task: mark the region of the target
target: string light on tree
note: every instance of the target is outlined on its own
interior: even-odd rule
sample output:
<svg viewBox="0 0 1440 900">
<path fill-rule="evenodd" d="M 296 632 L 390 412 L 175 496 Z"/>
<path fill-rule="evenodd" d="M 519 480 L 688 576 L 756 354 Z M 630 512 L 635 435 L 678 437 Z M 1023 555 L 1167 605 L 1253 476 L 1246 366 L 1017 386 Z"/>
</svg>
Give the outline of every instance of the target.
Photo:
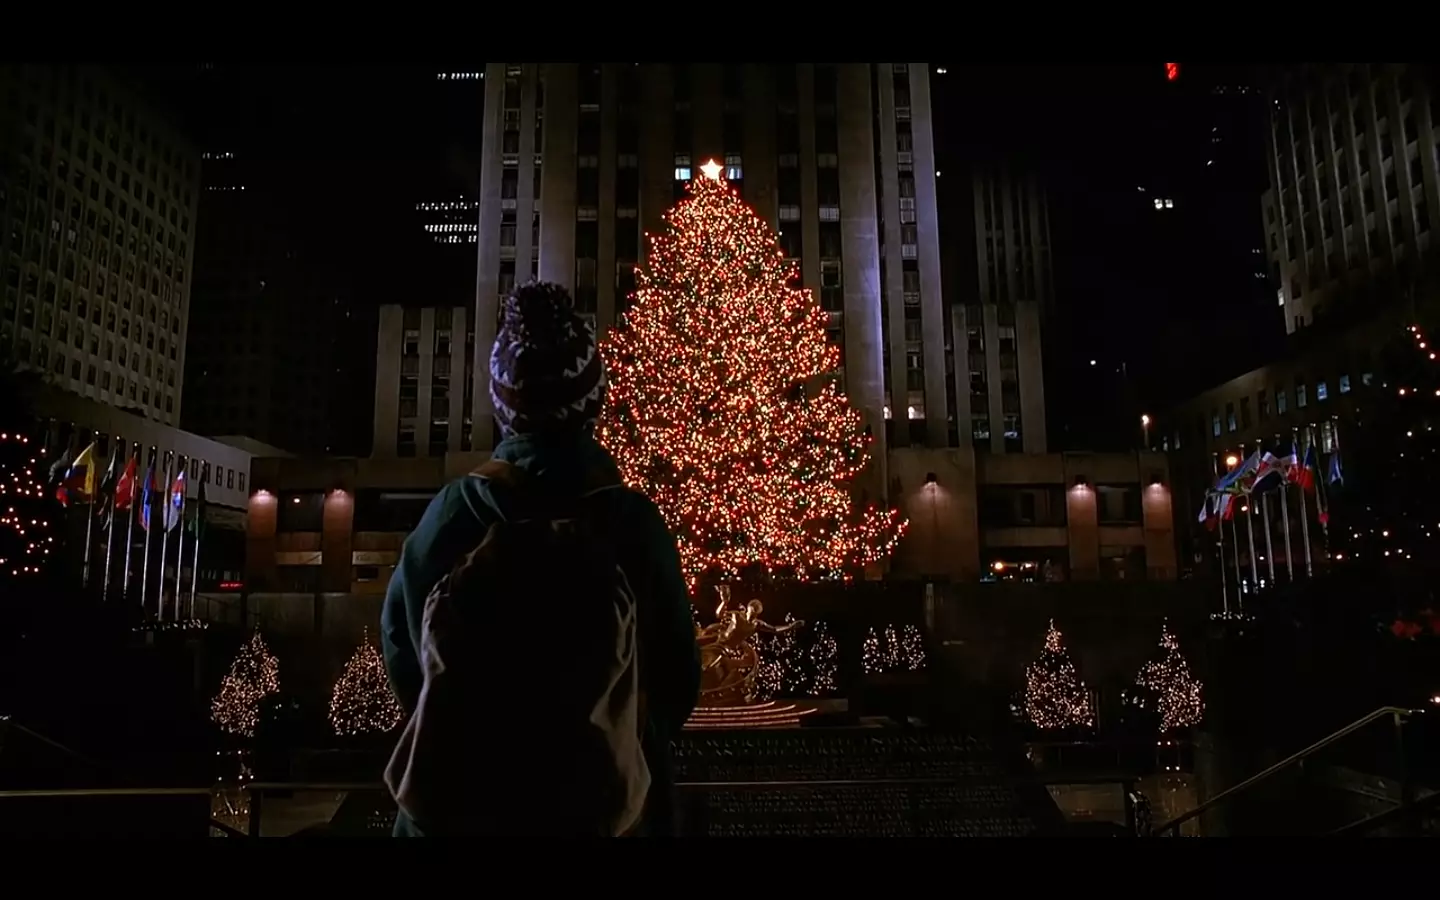
<svg viewBox="0 0 1440 900">
<path fill-rule="evenodd" d="M 1188 663 L 1180 651 L 1178 640 L 1166 623 L 1163 627 L 1160 642 L 1161 656 L 1143 665 L 1136 678 L 1137 691 L 1134 696 L 1136 705 L 1160 716 L 1160 731 L 1167 732 L 1197 725 L 1203 719 L 1203 684 L 1192 675 Z"/>
<path fill-rule="evenodd" d="M 926 664 L 923 634 L 917 626 L 905 625 L 898 629 L 891 623 L 878 633 L 873 627 L 869 630 L 862 648 L 862 668 L 865 674 L 881 674 L 895 672 L 922 672 Z"/>
<path fill-rule="evenodd" d="M 53 499 L 47 495 L 38 445 L 26 435 L 15 433 L 0 433 L 0 577 L 16 580 L 30 580 L 45 574 L 51 553 L 57 549 Z"/>
<path fill-rule="evenodd" d="M 757 675 L 757 700 L 768 700 L 780 697 L 818 697 L 834 693 L 838 686 L 838 644 L 824 621 L 814 621 L 799 628 L 776 634 L 762 634 L 756 644 L 760 659 L 760 669 Z M 787 614 L 784 622 L 794 621 L 794 615 Z"/>
<path fill-rule="evenodd" d="M 665 232 L 653 236 L 631 309 L 602 344 L 610 383 L 597 437 L 615 455 L 627 482 L 654 500 L 677 538 L 685 574 L 692 587 L 705 572 L 733 577 L 756 571 L 791 573 L 800 578 L 848 576 L 890 555 L 906 526 L 895 509 L 857 509 L 849 486 L 869 462 L 870 437 L 833 376 L 839 365 L 839 349 L 826 341 L 827 316 L 809 291 L 792 286 L 797 271 L 778 245 L 776 234 L 721 176 L 721 167 L 711 162 L 689 186 L 689 195 L 667 213 Z"/>
<path fill-rule="evenodd" d="M 1062 635 L 1051 619 L 1041 654 L 1026 670 L 1026 686 L 1023 705 L 1026 718 L 1037 727 L 1046 730 L 1062 730 L 1080 727 L 1089 728 L 1094 726 L 1094 716 L 1088 689 L 1079 676 L 1063 644 Z"/>
<path fill-rule="evenodd" d="M 813 638 L 807 654 L 808 660 L 807 694 L 816 697 L 826 696 L 835 693 L 838 689 L 839 651 L 838 642 L 830 632 L 827 623 L 818 620 L 812 627 Z"/>
<path fill-rule="evenodd" d="M 213 721 L 226 733 L 243 737 L 253 737 L 259 725 L 262 701 L 279 691 L 278 672 L 278 659 L 271 653 L 257 629 L 248 642 L 241 647 L 211 706 Z"/>
<path fill-rule="evenodd" d="M 898 654 L 898 662 L 904 670 L 914 672 L 922 671 L 926 665 L 926 657 L 922 632 L 917 626 L 910 624 L 903 626 L 901 632 Z"/>
<path fill-rule="evenodd" d="M 329 721 L 338 736 L 355 736 L 390 732 L 401 721 L 402 711 L 390 688 L 381 655 L 371 643 L 366 629 L 360 645 L 347 663 L 333 690 L 329 710 Z"/>
</svg>

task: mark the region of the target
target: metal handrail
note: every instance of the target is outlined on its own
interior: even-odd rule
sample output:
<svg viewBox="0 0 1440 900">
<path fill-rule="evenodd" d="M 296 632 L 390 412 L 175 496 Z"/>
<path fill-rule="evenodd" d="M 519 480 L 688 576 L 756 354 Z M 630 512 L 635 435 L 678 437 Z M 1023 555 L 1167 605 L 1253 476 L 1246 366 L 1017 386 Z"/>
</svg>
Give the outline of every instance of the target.
<svg viewBox="0 0 1440 900">
<path fill-rule="evenodd" d="M 1152 836 L 1170 832 L 1177 836 L 1181 825 L 1202 815 L 1210 809 L 1268 779 L 1274 775 L 1326 748 L 1378 720 L 1389 717 L 1398 725 L 1419 711 L 1397 707 L 1383 707 L 1376 710 L 1216 795 L 1198 806 L 1152 829 Z"/>
<path fill-rule="evenodd" d="M 1324 837 L 1354 837 L 1366 834 L 1393 821 L 1421 815 L 1440 806 L 1440 792 L 1435 792 L 1409 803 L 1403 803 L 1393 808 L 1342 827 L 1329 833 Z"/>
<path fill-rule="evenodd" d="M 14 721 L 13 717 L 9 715 L 0 715 L 0 726 L 26 736 L 89 766 L 99 769 L 105 769 L 104 765 L 62 744 Z"/>
</svg>

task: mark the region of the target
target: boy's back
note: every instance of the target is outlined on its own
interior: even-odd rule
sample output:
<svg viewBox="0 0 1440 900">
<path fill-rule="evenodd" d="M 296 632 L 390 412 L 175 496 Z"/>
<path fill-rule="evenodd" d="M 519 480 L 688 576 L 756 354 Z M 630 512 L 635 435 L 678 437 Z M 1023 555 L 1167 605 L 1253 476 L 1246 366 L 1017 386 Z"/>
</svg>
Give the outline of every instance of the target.
<svg viewBox="0 0 1440 900">
<path fill-rule="evenodd" d="M 547 427 L 541 431 L 509 433 L 479 474 L 454 482 L 441 491 L 407 541 L 386 597 L 382 633 L 392 685 L 409 714 L 435 700 L 421 701 L 425 690 L 457 692 L 467 713 L 462 737 L 438 742 L 465 748 L 471 764 L 421 752 L 408 765 L 413 777 L 432 780 L 431 791 L 445 785 L 479 809 L 550 811 L 534 820 L 528 812 L 504 825 L 485 825 L 488 833 L 555 833 L 565 810 L 581 809 L 586 792 L 644 793 L 648 770 L 656 770 L 652 802 L 668 792 L 668 743 L 693 710 L 699 678 L 691 615 L 675 544 L 653 503 L 623 487 L 613 460 L 584 429 Z M 604 787 L 605 773 L 580 774 L 583 740 L 575 739 L 573 726 L 612 706 L 607 740 L 624 785 Z M 447 576 L 488 538 L 491 548 L 474 568 L 480 576 L 465 586 Z M 444 603 L 429 606 L 456 610 L 440 628 L 426 627 L 426 602 L 441 582 Z M 405 754 L 414 752 L 417 724 L 411 721 L 397 758 L 396 786 L 404 788 Z M 536 405 L 527 405 L 525 417 L 503 409 L 504 374 L 493 389 L 501 422 L 534 416 Z M 555 521 L 585 523 L 579 532 L 551 542 Z M 643 738 L 645 752 L 639 760 L 633 746 L 613 737 L 627 729 Z M 430 715 L 426 728 L 438 735 L 456 715 Z M 467 637 L 448 646 L 434 635 L 463 632 Z M 545 529 L 528 534 L 522 520 L 539 521 Z M 403 816 L 396 833 L 415 833 Z M 450 669 L 449 688 L 435 670 Z M 633 678 L 638 698 L 625 686 Z M 623 620 L 631 607 L 633 628 Z"/>
</svg>

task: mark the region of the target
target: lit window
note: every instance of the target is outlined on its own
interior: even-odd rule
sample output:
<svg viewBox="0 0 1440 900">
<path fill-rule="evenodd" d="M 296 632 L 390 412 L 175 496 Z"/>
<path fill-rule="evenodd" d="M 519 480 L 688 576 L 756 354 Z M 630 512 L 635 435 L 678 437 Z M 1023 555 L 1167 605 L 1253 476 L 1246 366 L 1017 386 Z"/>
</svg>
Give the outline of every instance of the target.
<svg viewBox="0 0 1440 900">
<path fill-rule="evenodd" d="M 743 168 L 742 159 L 740 154 L 725 154 L 725 176 L 727 181 L 737 181 L 743 179 Z"/>
<path fill-rule="evenodd" d="M 1350 377 L 1347 375 L 1341 375 L 1338 380 L 1340 393 L 1344 394 L 1349 392 L 1351 388 L 1350 383 Z"/>
<path fill-rule="evenodd" d="M 686 167 L 676 166 L 674 170 L 674 177 L 676 181 L 687 181 L 691 180 L 691 169 L 687 165 Z"/>
</svg>

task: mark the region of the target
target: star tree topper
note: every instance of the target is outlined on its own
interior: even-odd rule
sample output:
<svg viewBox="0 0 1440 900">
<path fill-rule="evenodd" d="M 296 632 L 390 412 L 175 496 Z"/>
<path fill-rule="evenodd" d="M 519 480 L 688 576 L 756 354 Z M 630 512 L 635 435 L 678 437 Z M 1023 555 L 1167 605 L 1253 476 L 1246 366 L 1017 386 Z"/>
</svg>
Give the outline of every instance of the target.
<svg viewBox="0 0 1440 900">
<path fill-rule="evenodd" d="M 712 180 L 721 180 L 721 176 L 723 171 L 723 166 L 712 159 L 699 167 L 704 176 Z"/>
</svg>

